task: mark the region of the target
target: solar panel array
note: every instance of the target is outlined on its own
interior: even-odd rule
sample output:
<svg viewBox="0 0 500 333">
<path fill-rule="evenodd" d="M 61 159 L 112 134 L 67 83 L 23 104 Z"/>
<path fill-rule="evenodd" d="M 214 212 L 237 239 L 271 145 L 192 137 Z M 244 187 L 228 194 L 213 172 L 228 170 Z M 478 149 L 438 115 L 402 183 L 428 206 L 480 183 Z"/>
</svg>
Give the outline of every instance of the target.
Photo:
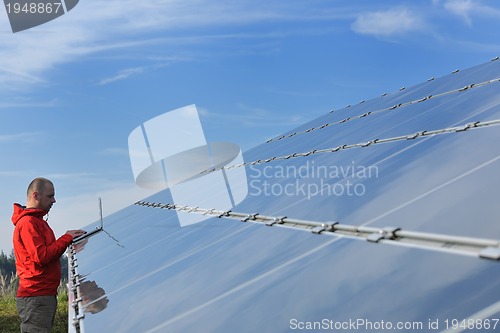
<svg viewBox="0 0 500 333">
<path fill-rule="evenodd" d="M 103 230 L 74 244 L 70 257 L 70 332 L 289 332 L 294 330 L 369 331 L 437 331 L 477 329 L 500 329 L 500 265 L 499 259 L 500 135 L 500 61 L 495 60 L 388 94 L 334 111 L 260 145 L 244 153 L 244 163 L 229 165 L 223 169 L 229 176 L 242 168 L 246 169 L 248 196 L 230 211 L 188 202 L 174 204 L 167 189 L 105 218 Z M 204 214 L 212 217 L 204 222 L 183 228 L 179 226 L 177 214 Z M 471 251 L 460 248 L 468 242 L 479 243 L 479 249 Z M 438 245 L 432 244 L 435 234 L 446 235 Z M 89 232 L 100 224 L 96 222 L 86 227 Z"/>
</svg>

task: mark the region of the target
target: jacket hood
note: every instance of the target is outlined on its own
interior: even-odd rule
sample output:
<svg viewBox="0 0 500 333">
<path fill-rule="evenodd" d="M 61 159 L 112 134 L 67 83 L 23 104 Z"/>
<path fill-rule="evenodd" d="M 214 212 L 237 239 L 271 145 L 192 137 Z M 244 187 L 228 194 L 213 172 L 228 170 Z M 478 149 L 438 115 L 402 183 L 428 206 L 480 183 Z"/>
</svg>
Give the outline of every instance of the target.
<svg viewBox="0 0 500 333">
<path fill-rule="evenodd" d="M 25 216 L 31 216 L 39 218 L 41 218 L 48 213 L 47 212 L 41 209 L 31 208 L 27 208 L 15 202 L 14 206 L 14 210 L 12 216 L 12 221 L 15 226 L 21 218 Z"/>
</svg>

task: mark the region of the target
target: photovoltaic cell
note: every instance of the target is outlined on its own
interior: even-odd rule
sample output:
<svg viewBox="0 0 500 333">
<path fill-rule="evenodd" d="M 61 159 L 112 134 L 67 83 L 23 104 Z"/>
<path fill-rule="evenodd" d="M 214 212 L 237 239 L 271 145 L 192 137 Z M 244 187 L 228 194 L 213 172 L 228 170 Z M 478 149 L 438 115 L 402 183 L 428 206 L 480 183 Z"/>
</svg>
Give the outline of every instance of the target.
<svg viewBox="0 0 500 333">
<path fill-rule="evenodd" d="M 498 261 L 419 248 L 378 244 L 337 235 L 319 235 L 290 228 L 213 217 L 200 224 L 180 228 L 175 211 L 132 205 L 104 219 L 104 231 L 76 244 L 72 258 L 76 260 L 78 277 L 86 285 L 76 293 L 82 297 L 79 310 L 70 309 L 70 316 L 85 314 L 70 331 L 103 332 L 288 332 L 309 327 L 349 332 L 375 330 L 408 331 L 447 331 L 454 321 L 477 316 L 493 325 L 500 316 L 500 265 Z M 247 184 L 235 184 L 231 191 L 249 194 L 233 211 L 322 222 L 337 221 L 343 224 L 378 227 L 398 227 L 407 230 L 500 240 L 498 196 L 500 185 L 500 127 L 492 126 L 460 132 L 419 138 L 254 164 L 224 170 L 229 179 L 244 167 L 247 177 Z M 500 119 L 500 81 L 500 60 L 487 63 L 329 113 L 285 134 L 298 134 L 258 145 L 243 155 L 244 162 L 263 161 L 276 157 L 485 121 Z M 168 189 L 145 199 L 151 202 L 173 203 Z M 91 231 L 97 222 L 85 228 Z"/>
</svg>

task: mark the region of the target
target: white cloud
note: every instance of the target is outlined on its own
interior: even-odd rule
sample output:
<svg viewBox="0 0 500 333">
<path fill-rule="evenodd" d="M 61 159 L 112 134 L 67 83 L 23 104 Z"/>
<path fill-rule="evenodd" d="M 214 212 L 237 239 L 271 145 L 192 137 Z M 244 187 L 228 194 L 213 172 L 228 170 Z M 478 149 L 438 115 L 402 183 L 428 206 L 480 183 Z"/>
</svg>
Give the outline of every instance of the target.
<svg viewBox="0 0 500 333">
<path fill-rule="evenodd" d="M 279 1 L 251 1 L 243 0 L 235 1 L 223 0 L 215 2 L 206 0 L 183 1 L 179 0 L 150 0 L 146 1 L 126 0 L 96 0 L 92 1 L 82 1 L 70 12 L 44 25 L 14 34 L 4 32 L 0 34 L 0 91 L 23 91 L 37 84 L 47 84 L 45 77 L 47 71 L 60 64 L 77 61 L 85 56 L 108 50 L 141 46 L 156 43 L 179 42 L 179 34 L 168 34 L 169 38 L 159 38 L 153 34 L 160 32 L 188 31 L 193 28 L 230 25 L 236 25 L 275 20 L 305 20 L 309 17 L 318 18 L 318 14 L 307 10 L 308 6 L 300 4 L 283 4 Z M 103 81 L 104 84 L 125 78 L 138 72 L 125 72 Z M 7 15 L 0 15 L 0 25 L 4 30 L 8 29 Z M 207 43 L 206 39 L 198 38 L 197 41 Z M 183 34 L 186 39 L 190 35 Z"/>
<path fill-rule="evenodd" d="M 115 75 L 111 77 L 103 79 L 99 81 L 99 85 L 104 85 L 112 83 L 117 81 L 124 80 L 134 75 L 140 74 L 144 72 L 146 68 L 142 67 L 137 67 L 135 68 L 130 68 L 121 70 Z"/>
<path fill-rule="evenodd" d="M 19 143 L 20 142 L 32 142 L 34 141 L 42 135 L 42 133 L 38 132 L 25 132 L 27 133 L 6 134 L 4 134 L 0 135 L 0 143 L 13 142 Z"/>
<path fill-rule="evenodd" d="M 455 15 L 460 16 L 469 26 L 472 25 L 472 16 L 485 17 L 496 18 L 500 18 L 500 10 L 489 6 L 484 5 L 478 1 L 470 0 L 446 0 L 443 4 L 444 8 Z"/>
<path fill-rule="evenodd" d="M 425 23 L 422 17 L 417 13 L 405 7 L 397 7 L 384 11 L 368 12 L 358 15 L 356 19 L 351 26 L 351 29 L 358 34 L 373 35 L 379 37 L 385 37 L 401 35 L 411 32 L 421 31 L 425 29 Z"/>
<path fill-rule="evenodd" d="M 470 18 L 470 12 L 474 9 L 474 5 L 475 5 L 472 1 L 468 0 L 449 0 L 444 3 L 444 8 L 449 11 L 456 15 L 461 16 L 468 25 L 471 25 L 472 22 Z"/>
<path fill-rule="evenodd" d="M 112 148 L 107 148 L 103 150 L 98 154 L 102 155 L 109 156 L 111 155 L 120 156 L 129 156 L 129 152 L 127 148 L 117 147 L 110 147 Z"/>
<path fill-rule="evenodd" d="M 0 109 L 23 108 L 46 108 L 53 107 L 58 105 L 58 101 L 57 100 L 45 101 L 37 101 L 29 100 L 21 98 L 13 98 L 6 102 L 0 102 Z"/>
<path fill-rule="evenodd" d="M 0 171 L 0 177 L 16 177 L 25 176 L 25 174 L 24 172 L 19 170 L 13 171 L 8 171 L 2 170 L 4 171 Z M 1 247 L 0 249 L 1 251 Z"/>
<path fill-rule="evenodd" d="M 306 119 L 300 115 L 283 115 L 261 108 L 238 103 L 237 108 L 240 112 L 235 112 L 230 114 L 211 112 L 204 108 L 198 108 L 200 115 L 207 120 L 216 120 L 223 119 L 227 120 L 231 119 L 233 121 L 249 127 L 255 127 L 262 128 L 263 126 L 274 127 L 278 125 L 287 127 L 302 124 Z"/>
</svg>

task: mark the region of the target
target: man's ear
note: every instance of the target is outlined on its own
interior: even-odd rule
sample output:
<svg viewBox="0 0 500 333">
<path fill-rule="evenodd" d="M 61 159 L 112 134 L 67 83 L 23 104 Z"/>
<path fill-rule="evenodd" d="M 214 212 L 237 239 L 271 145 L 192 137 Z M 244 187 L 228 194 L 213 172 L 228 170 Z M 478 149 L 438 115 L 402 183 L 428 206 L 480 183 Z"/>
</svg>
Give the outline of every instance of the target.
<svg viewBox="0 0 500 333">
<path fill-rule="evenodd" d="M 32 198 L 37 201 L 39 200 L 39 193 L 38 191 L 34 191 L 32 194 Z"/>
</svg>

